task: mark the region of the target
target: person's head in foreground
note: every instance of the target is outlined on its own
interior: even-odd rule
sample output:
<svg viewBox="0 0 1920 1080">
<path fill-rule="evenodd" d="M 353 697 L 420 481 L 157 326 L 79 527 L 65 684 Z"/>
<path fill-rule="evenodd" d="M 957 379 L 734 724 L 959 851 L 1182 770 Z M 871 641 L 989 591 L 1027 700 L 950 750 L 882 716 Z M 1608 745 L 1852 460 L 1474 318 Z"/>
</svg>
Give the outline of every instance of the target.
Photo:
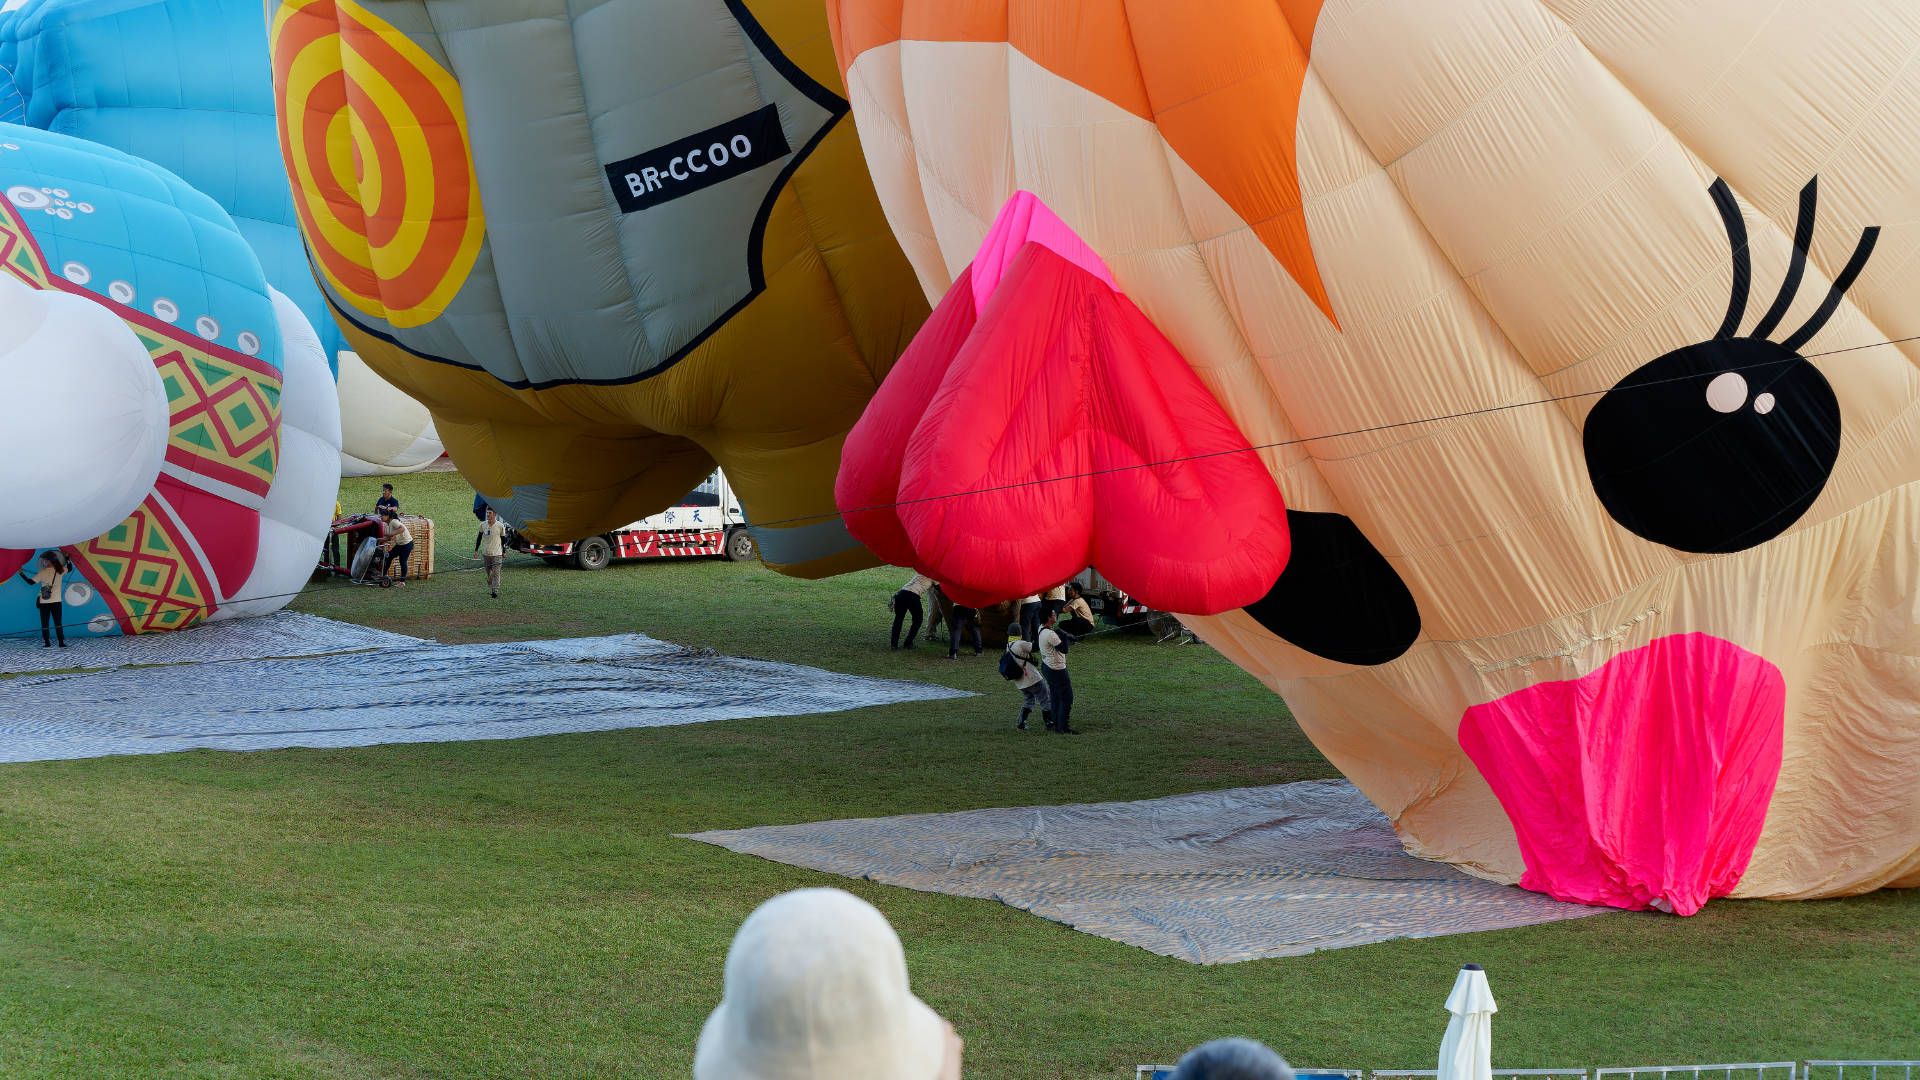
<svg viewBox="0 0 1920 1080">
<path fill-rule="evenodd" d="M 775 896 L 750 915 L 735 936 L 726 961 L 723 998 L 708 1019 L 699 1038 L 693 1069 L 695 1080 L 958 1080 L 962 1044 L 950 1025 L 911 993 L 903 950 L 897 936 L 880 912 L 864 901 L 839 889 L 815 888 Z"/>
<path fill-rule="evenodd" d="M 1007 630 L 1007 635 L 1010 640 L 1019 639 L 1024 636 L 1025 630 L 1023 626 L 1018 622 L 1013 622 L 1008 625 Z"/>
<path fill-rule="evenodd" d="M 1206 1043 L 1190 1051 L 1182 1058 L 1170 1080 L 1293 1080 L 1293 1070 L 1281 1056 L 1259 1042 L 1244 1038 L 1227 1038 Z"/>
</svg>

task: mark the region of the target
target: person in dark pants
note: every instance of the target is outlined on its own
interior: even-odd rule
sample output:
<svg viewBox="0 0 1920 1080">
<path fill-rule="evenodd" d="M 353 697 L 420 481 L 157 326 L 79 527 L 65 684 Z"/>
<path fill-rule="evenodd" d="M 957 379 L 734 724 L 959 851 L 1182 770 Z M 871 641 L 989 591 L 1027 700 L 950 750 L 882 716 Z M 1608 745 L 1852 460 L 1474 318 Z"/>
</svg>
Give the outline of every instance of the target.
<svg viewBox="0 0 1920 1080">
<path fill-rule="evenodd" d="M 1042 599 L 1041 615 L 1042 619 L 1049 614 L 1058 615 L 1065 608 L 1067 597 L 1066 586 L 1063 584 L 1047 590 Z"/>
<path fill-rule="evenodd" d="M 1067 599 L 1061 611 L 1059 628 L 1077 640 L 1093 632 L 1095 628 L 1092 609 L 1077 585 L 1067 585 Z"/>
<path fill-rule="evenodd" d="M 954 604 L 950 618 L 949 641 L 949 660 L 959 659 L 959 647 L 965 633 L 970 630 L 974 655 L 981 655 L 983 651 L 983 642 L 978 609 Z"/>
<path fill-rule="evenodd" d="M 1023 637 L 1030 642 L 1036 642 L 1040 626 L 1040 616 L 1042 607 L 1040 594 L 1035 593 L 1022 598 L 1019 605 L 1019 616 Z"/>
<path fill-rule="evenodd" d="M 58 551 L 49 549 L 40 555 L 35 573 L 30 576 L 23 569 L 18 575 L 22 580 L 35 587 L 35 604 L 38 612 L 44 647 L 53 647 L 53 634 L 58 634 L 59 648 L 65 648 L 63 614 L 63 595 L 64 575 L 71 568 Z"/>
<path fill-rule="evenodd" d="M 891 603 L 893 614 L 891 641 L 891 648 L 896 650 L 902 647 L 901 629 L 904 621 L 911 615 L 911 623 L 904 640 L 904 647 L 913 648 L 925 618 L 924 596 L 934 583 L 924 575 L 917 573 L 893 596 Z"/>
<path fill-rule="evenodd" d="M 476 537 L 475 551 L 480 553 L 491 596 L 498 599 L 504 560 L 506 525 L 490 507 L 485 507 L 482 526 Z"/>
<path fill-rule="evenodd" d="M 1056 629 L 1057 613 L 1043 613 L 1037 644 L 1041 660 L 1040 671 L 1047 685 L 1052 707 L 1053 731 L 1062 734 L 1080 734 L 1070 725 L 1073 689 L 1067 666 L 1067 651 L 1073 643 L 1073 638 Z"/>
<path fill-rule="evenodd" d="M 410 558 L 415 546 L 414 538 L 405 523 L 399 520 L 396 510 L 388 509 L 382 511 L 383 525 L 383 543 L 388 550 L 389 568 L 397 564 L 398 572 L 392 575 L 395 586 L 405 586 L 407 578 Z"/>
<path fill-rule="evenodd" d="M 323 547 L 323 558 L 327 565 L 338 567 L 346 565 L 342 560 L 342 543 L 340 534 L 330 528 Z M 332 524 L 337 526 L 342 519 L 342 505 L 337 499 L 333 507 Z"/>
</svg>

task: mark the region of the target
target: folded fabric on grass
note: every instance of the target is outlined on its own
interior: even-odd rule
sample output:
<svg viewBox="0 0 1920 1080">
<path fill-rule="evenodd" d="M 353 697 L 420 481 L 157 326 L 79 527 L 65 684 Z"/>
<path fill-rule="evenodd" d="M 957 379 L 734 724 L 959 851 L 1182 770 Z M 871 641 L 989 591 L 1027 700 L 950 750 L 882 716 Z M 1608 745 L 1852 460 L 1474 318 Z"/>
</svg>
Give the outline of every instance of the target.
<svg viewBox="0 0 1920 1080">
<path fill-rule="evenodd" d="M 996 900 L 1079 930 L 1194 963 L 1223 963 L 1307 953 L 1408 937 L 1432 937 L 1578 918 L 1604 912 L 1474 878 L 1448 865 L 1406 855 L 1386 818 L 1346 781 L 1327 780 L 1189 794 L 1145 801 L 997 809 L 691 833 L 690 838 L 777 862 L 924 891 Z"/>
<path fill-rule="evenodd" d="M 7 681 L 0 703 L 0 762 L 204 749 L 247 750 L 508 738 L 841 711 L 877 705 L 972 696 L 943 686 L 844 675 L 810 667 L 724 656 L 633 634 L 608 637 L 461 645 L 420 642 L 359 653 L 292 659 L 248 660 L 87 673 L 25 676 Z"/>
<path fill-rule="evenodd" d="M 200 663 L 228 660 L 302 656 L 421 644 L 421 639 L 303 613 L 283 611 L 264 617 L 216 622 L 179 633 L 100 637 L 69 633 L 67 650 L 43 648 L 38 633 L 0 637 L 0 674 L 73 669 L 107 669 L 125 666 Z"/>
</svg>

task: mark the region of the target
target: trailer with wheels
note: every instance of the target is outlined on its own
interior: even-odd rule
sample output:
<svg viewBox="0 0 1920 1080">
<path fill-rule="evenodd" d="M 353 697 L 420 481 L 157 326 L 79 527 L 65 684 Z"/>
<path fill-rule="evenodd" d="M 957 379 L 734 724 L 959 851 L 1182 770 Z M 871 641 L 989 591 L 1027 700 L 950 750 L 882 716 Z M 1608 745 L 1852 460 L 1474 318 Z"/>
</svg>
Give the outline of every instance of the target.
<svg viewBox="0 0 1920 1080">
<path fill-rule="evenodd" d="M 655 558 L 723 558 L 740 563 L 758 558 L 758 549 L 739 503 L 723 473 L 717 471 L 677 505 L 607 533 L 556 544 L 537 544 L 514 531 L 508 542 L 512 549 L 541 557 L 550 564 L 599 571 L 619 561 Z"/>
</svg>

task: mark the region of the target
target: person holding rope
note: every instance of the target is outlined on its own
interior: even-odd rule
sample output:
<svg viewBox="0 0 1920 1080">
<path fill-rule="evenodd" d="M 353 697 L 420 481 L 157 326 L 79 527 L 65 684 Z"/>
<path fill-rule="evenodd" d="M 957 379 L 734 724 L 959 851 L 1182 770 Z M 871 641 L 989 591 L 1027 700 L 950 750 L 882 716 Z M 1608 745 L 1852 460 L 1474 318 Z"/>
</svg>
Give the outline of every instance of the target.
<svg viewBox="0 0 1920 1080">
<path fill-rule="evenodd" d="M 979 617 L 981 612 L 975 608 L 954 604 L 949 617 L 949 659 L 957 661 L 959 657 L 959 649 L 964 636 L 970 631 L 974 656 L 980 656 L 983 651 L 983 640 Z"/>
<path fill-rule="evenodd" d="M 1030 642 L 1037 641 L 1042 604 L 1040 593 L 1034 593 L 1023 597 L 1018 603 L 1018 615 L 1022 629 L 1021 635 Z"/>
<path fill-rule="evenodd" d="M 889 604 L 893 613 L 891 639 L 891 648 L 897 650 L 902 647 L 901 632 L 903 623 L 911 614 L 911 624 L 904 641 L 904 647 L 913 648 L 925 617 L 924 597 L 933 584 L 932 580 L 924 575 L 916 572 L 894 595 Z"/>
<path fill-rule="evenodd" d="M 1063 583 L 1047 590 L 1044 595 L 1040 613 L 1042 619 L 1049 614 L 1057 615 L 1064 610 L 1067 598 L 1066 585 Z"/>
<path fill-rule="evenodd" d="M 1062 610 L 1064 617 L 1060 624 L 1061 629 L 1077 639 L 1092 633 L 1095 628 L 1092 611 L 1079 586 L 1074 584 L 1066 585 L 1067 599 Z"/>
<path fill-rule="evenodd" d="M 58 550 L 49 549 L 41 553 L 37 570 L 31 577 L 23 570 L 19 572 L 19 578 L 35 588 L 35 603 L 39 618 L 44 647 L 53 647 L 53 635 L 57 635 L 59 647 L 64 649 L 68 646 L 64 639 L 63 602 L 64 576 L 71 568 Z"/>
<path fill-rule="evenodd" d="M 1054 612 L 1043 612 L 1037 645 L 1041 661 L 1040 672 L 1045 681 L 1053 712 L 1053 732 L 1078 736 L 1079 732 L 1070 726 L 1073 689 L 1067 666 L 1067 651 L 1077 639 L 1056 629 L 1058 615 Z"/>
</svg>

